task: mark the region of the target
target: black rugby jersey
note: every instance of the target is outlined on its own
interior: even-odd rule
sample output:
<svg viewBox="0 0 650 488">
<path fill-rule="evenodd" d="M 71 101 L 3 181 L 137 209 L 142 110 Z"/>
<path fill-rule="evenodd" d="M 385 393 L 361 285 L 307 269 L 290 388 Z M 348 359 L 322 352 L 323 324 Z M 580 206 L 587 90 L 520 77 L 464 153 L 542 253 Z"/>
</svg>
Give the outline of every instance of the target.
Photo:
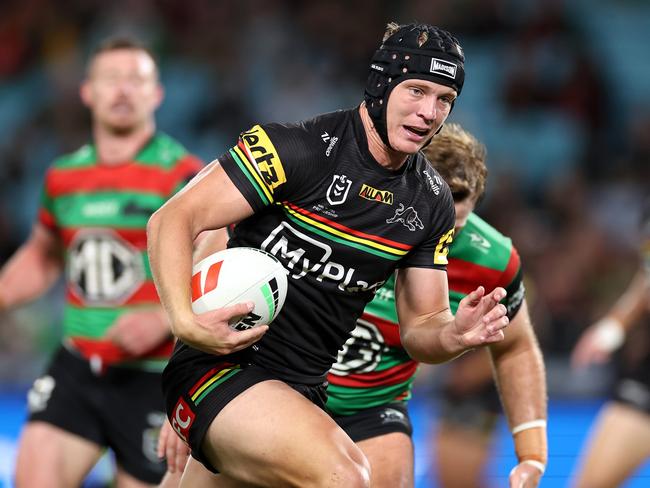
<svg viewBox="0 0 650 488">
<path fill-rule="evenodd" d="M 449 188 L 421 154 L 413 155 L 399 171 L 391 171 L 379 165 L 369 152 L 367 140 L 359 113 L 357 108 L 322 115 L 310 120 L 291 125 L 271 124 L 255 127 L 241 134 L 238 144 L 220 158 L 221 165 L 256 213 L 236 226 L 228 247 L 250 246 L 263 249 L 275 255 L 289 272 L 289 288 L 283 309 L 264 336 L 254 347 L 252 362 L 264 367 L 290 382 L 316 383 L 322 381 L 367 303 L 396 267 L 420 267 L 446 269 L 448 245 L 452 240 L 455 217 L 453 202 Z"/>
</svg>

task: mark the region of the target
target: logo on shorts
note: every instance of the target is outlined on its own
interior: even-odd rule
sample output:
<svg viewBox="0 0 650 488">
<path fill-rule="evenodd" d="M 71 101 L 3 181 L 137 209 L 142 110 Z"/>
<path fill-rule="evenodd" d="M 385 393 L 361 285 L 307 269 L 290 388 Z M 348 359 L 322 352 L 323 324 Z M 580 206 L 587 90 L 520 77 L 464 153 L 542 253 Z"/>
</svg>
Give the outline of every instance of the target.
<svg viewBox="0 0 650 488">
<path fill-rule="evenodd" d="M 333 180 L 329 187 L 327 191 L 327 201 L 332 205 L 338 205 L 344 203 L 348 195 L 352 182 L 348 179 L 346 175 L 334 175 Z"/>
<path fill-rule="evenodd" d="M 40 412 L 46 409 L 49 400 L 56 385 L 55 379 L 51 375 L 46 375 L 35 380 L 32 387 L 29 391 L 27 396 L 29 413 L 33 413 Z"/>
<path fill-rule="evenodd" d="M 400 222 L 411 231 L 415 231 L 417 227 L 417 229 L 424 229 L 424 226 L 421 220 L 418 216 L 417 212 L 414 208 L 410 206 L 405 208 L 401 202 L 396 210 L 394 216 L 386 220 L 386 223 L 393 223 Z"/>
<path fill-rule="evenodd" d="M 383 424 L 392 423 L 396 423 L 407 424 L 407 420 L 406 415 L 402 412 L 396 409 L 390 408 L 386 408 L 380 415 Z"/>
<path fill-rule="evenodd" d="M 181 438 L 187 443 L 189 436 L 189 430 L 195 418 L 195 413 L 190 408 L 188 404 L 181 397 L 172 411 L 171 426 Z"/>
<path fill-rule="evenodd" d="M 439 75 L 454 79 L 456 78 L 457 68 L 457 64 L 444 60 L 437 58 L 432 58 L 431 61 L 430 72 Z"/>
</svg>

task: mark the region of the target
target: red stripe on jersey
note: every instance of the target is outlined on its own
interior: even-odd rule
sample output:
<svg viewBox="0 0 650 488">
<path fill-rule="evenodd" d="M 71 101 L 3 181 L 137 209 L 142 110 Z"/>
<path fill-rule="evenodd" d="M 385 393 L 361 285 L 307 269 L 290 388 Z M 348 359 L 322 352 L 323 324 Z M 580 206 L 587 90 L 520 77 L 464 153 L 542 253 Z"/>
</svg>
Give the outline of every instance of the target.
<svg viewBox="0 0 650 488">
<path fill-rule="evenodd" d="M 364 312 L 361 318 L 375 325 L 379 330 L 384 338 L 385 344 L 392 347 L 401 347 L 401 341 L 398 324 L 394 322 L 380 318 L 371 314 Z"/>
<path fill-rule="evenodd" d="M 100 339 L 91 339 L 80 337 L 72 337 L 70 340 L 72 344 L 85 358 L 90 359 L 94 356 L 100 356 L 104 365 L 108 365 L 127 360 L 166 357 L 170 357 L 173 349 L 173 340 L 168 340 L 142 355 L 135 357 L 123 350 L 114 343 L 108 340 Z"/>
<path fill-rule="evenodd" d="M 366 388 L 377 386 L 386 386 L 400 383 L 409 379 L 415 372 L 418 366 L 417 362 L 412 360 L 407 362 L 385 370 L 368 373 L 358 374 L 354 374 L 346 376 L 339 376 L 331 374 L 328 375 L 328 381 L 332 384 L 348 387 Z"/>
<path fill-rule="evenodd" d="M 147 250 L 146 229 L 144 228 L 135 228 L 133 229 L 109 229 L 113 232 L 132 245 L 137 249 L 143 251 Z M 69 246 L 76 236 L 78 232 L 86 230 L 88 228 L 77 228 L 69 227 L 61 230 L 61 237 L 65 247 L 69 247 Z"/>
<path fill-rule="evenodd" d="M 233 363 L 228 362 L 219 363 L 219 366 L 211 369 L 198 380 L 189 391 L 188 395 L 191 396 L 206 382 L 206 380 L 212 376 L 219 371 L 229 368 L 236 365 Z"/>
<path fill-rule="evenodd" d="M 474 290 L 480 285 L 484 286 L 488 293 L 497 286 L 502 286 L 503 278 L 502 280 L 503 272 L 462 260 L 453 258 L 449 258 L 449 262 L 447 268 L 448 281 L 450 290 L 466 294 L 468 294 Z"/>
<path fill-rule="evenodd" d="M 512 247 L 511 255 L 508 263 L 503 273 L 501 282 L 499 286 L 505 287 L 509 286 L 517 274 L 521 266 L 521 261 L 516 248 Z"/>
<path fill-rule="evenodd" d="M 42 207 L 38 210 L 38 221 L 50 230 L 54 230 L 56 228 L 56 224 L 53 215 L 49 211 Z"/>
<path fill-rule="evenodd" d="M 87 168 L 61 169 L 51 169 L 47 179 L 47 191 L 49 196 L 56 197 L 77 193 L 87 193 L 95 191 L 132 191 L 154 193 L 164 197 L 169 196 L 174 189 L 188 177 L 195 174 L 200 170 L 201 166 L 197 159 L 191 155 L 187 155 L 177 162 L 170 170 L 157 166 L 142 165 L 136 162 L 130 162 L 118 166 L 98 165 Z"/>
<path fill-rule="evenodd" d="M 152 281 L 147 281 L 129 297 L 130 298 L 119 305 L 122 306 L 130 306 L 146 304 L 159 303 L 159 299 L 155 285 Z M 83 302 L 81 297 L 79 297 L 72 286 L 68 285 L 66 293 L 66 301 L 71 305 L 79 307 L 92 306 L 91 304 L 87 304 Z"/>
<path fill-rule="evenodd" d="M 387 239 L 377 235 L 368 234 L 348 227 L 328 219 L 324 217 L 299 207 L 287 201 L 283 202 L 283 203 L 293 210 L 299 213 L 321 222 L 348 234 L 365 239 L 380 243 L 403 250 L 409 251 L 413 246 L 395 241 Z"/>
</svg>

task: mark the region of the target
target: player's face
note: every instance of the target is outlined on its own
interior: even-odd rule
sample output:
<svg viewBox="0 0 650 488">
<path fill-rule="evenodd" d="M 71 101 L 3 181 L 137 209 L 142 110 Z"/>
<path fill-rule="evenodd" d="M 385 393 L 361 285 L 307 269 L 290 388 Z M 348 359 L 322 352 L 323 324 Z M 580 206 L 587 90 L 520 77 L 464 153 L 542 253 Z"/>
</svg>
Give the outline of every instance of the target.
<svg viewBox="0 0 650 488">
<path fill-rule="evenodd" d="M 399 152 L 410 154 L 417 153 L 441 126 L 449 115 L 453 101 L 456 97 L 456 91 L 449 87 L 425 80 L 415 79 L 410 79 L 400 83 L 394 88 L 389 97 L 386 117 L 388 135 L 391 146 Z"/>
<path fill-rule="evenodd" d="M 127 133 L 134 130 L 152 120 L 154 112 L 162 100 L 162 89 L 158 82 L 157 71 L 153 60 L 145 51 L 134 49 L 119 49 L 103 52 L 97 55 L 91 65 L 88 77 L 82 86 L 81 92 L 84 103 L 91 109 L 94 121 L 112 132 Z"/>
<path fill-rule="evenodd" d="M 474 210 L 476 202 L 473 197 L 470 196 L 462 200 L 454 203 L 456 216 L 455 227 L 456 233 L 465 226 L 470 213 Z"/>
</svg>

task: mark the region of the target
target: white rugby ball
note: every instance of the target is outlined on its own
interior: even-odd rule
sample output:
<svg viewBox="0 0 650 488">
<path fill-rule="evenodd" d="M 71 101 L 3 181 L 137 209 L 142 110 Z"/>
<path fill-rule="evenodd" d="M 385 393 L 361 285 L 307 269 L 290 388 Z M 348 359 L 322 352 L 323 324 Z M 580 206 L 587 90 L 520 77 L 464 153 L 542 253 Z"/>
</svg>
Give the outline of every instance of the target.
<svg viewBox="0 0 650 488">
<path fill-rule="evenodd" d="M 230 327 L 236 330 L 245 330 L 263 324 L 268 324 L 276 318 L 285 301 L 287 290 L 287 272 L 280 262 L 271 254 L 258 249 L 246 247 L 237 247 L 216 252 L 197 263 L 193 267 L 191 284 L 192 292 L 192 310 L 198 314 L 226 306 L 249 301 L 254 303 L 254 308 L 248 315 L 231 318 Z"/>
</svg>

